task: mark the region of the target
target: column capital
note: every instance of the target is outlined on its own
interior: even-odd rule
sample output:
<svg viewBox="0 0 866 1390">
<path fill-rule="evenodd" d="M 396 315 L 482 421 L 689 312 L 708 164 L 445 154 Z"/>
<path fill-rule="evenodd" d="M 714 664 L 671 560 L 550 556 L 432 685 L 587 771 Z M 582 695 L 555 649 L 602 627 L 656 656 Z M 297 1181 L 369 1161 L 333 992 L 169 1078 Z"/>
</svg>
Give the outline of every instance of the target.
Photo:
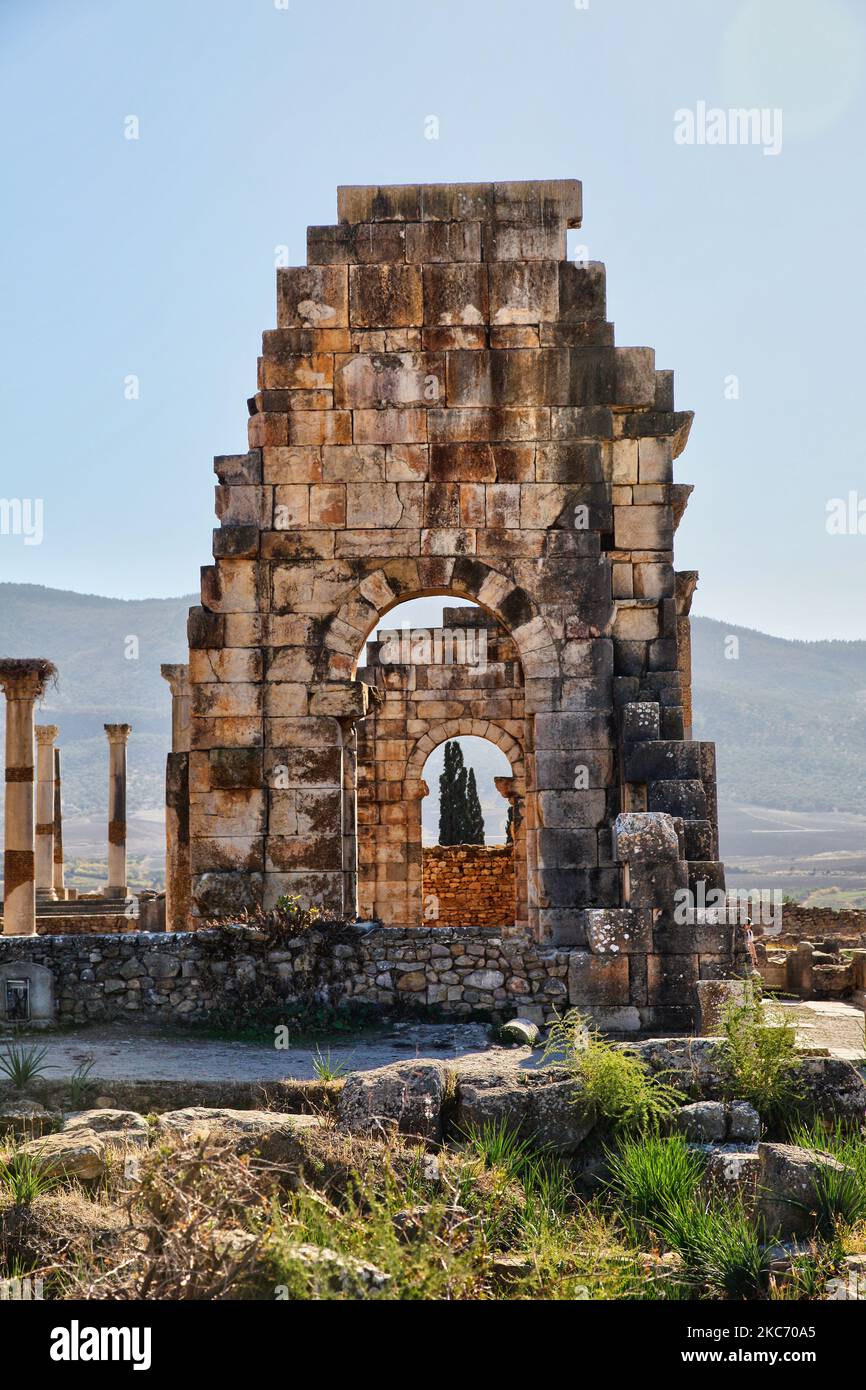
<svg viewBox="0 0 866 1390">
<path fill-rule="evenodd" d="M 160 665 L 160 674 L 169 684 L 174 695 L 189 682 L 189 665 L 185 663 L 169 663 Z"/>
<path fill-rule="evenodd" d="M 7 700 L 34 700 L 43 694 L 46 683 L 56 677 L 56 667 L 45 658 L 0 658 L 0 683 Z"/>
<path fill-rule="evenodd" d="M 41 745 L 52 745 L 57 737 L 59 732 L 59 727 L 52 724 L 42 725 L 36 724 L 35 731 L 36 742 Z"/>
<path fill-rule="evenodd" d="M 105 724 L 104 728 L 110 744 L 126 744 L 130 735 L 132 726 L 128 724 Z"/>
</svg>

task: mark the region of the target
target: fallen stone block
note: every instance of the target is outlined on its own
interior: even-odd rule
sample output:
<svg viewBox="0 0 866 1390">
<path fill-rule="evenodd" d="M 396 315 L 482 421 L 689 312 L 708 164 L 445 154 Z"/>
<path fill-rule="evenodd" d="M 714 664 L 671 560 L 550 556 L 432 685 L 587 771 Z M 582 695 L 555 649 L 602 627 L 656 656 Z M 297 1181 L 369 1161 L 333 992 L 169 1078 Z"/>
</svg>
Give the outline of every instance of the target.
<svg viewBox="0 0 866 1390">
<path fill-rule="evenodd" d="M 724 1141 L 727 1130 L 727 1117 L 726 1106 L 720 1101 L 701 1101 L 681 1107 L 672 1118 L 673 1127 L 689 1141 L 699 1143 L 715 1143 Z"/>
<path fill-rule="evenodd" d="M 761 1122 L 759 1113 L 753 1105 L 744 1101 L 735 1101 L 728 1106 L 728 1125 L 727 1138 L 732 1141 L 755 1143 L 759 1142 L 761 1131 Z"/>
<path fill-rule="evenodd" d="M 757 1212 L 764 1223 L 768 1236 L 786 1238 L 814 1233 L 819 1185 L 822 1173 L 846 1173 L 845 1165 L 829 1155 L 787 1144 L 763 1143 L 758 1146 L 759 1165 Z"/>
<path fill-rule="evenodd" d="M 302 1162 L 305 1152 L 302 1140 L 305 1132 L 322 1127 L 322 1119 L 314 1115 L 220 1108 L 189 1107 L 159 1115 L 157 1122 L 157 1133 L 165 1136 L 176 1135 L 195 1141 L 221 1135 L 231 1137 L 239 1154 L 253 1153 L 270 1162 L 298 1167 Z"/>
<path fill-rule="evenodd" d="M 48 1132 L 53 1128 L 57 1118 L 39 1102 L 23 1098 L 6 1102 L 0 1109 L 0 1134 L 11 1134 L 16 1137 L 37 1137 Z"/>
<path fill-rule="evenodd" d="M 339 1108 L 340 1122 L 353 1133 L 368 1134 L 385 1127 L 395 1127 L 399 1132 L 433 1140 L 441 1140 L 443 1124 L 442 1112 L 449 1092 L 453 1087 L 451 1075 L 443 1062 L 423 1059 L 396 1063 L 367 1072 L 357 1072 L 348 1077 L 340 1095 Z"/>
<path fill-rule="evenodd" d="M 360 1293 L 382 1289 L 392 1277 L 371 1263 L 351 1256 L 341 1255 L 328 1248 L 306 1243 L 288 1247 L 283 1253 L 285 1257 L 296 1262 L 309 1272 L 324 1275 L 331 1286 L 347 1293 Z"/>
<path fill-rule="evenodd" d="M 520 1043 L 532 1047 L 537 1041 L 539 1034 L 539 1029 L 536 1023 L 524 1017 L 520 1017 L 508 1021 L 501 1027 L 501 1036 L 507 1041 Z"/>
<path fill-rule="evenodd" d="M 102 1177 L 106 1170 L 105 1148 L 102 1138 L 91 1130 L 82 1128 L 71 1133 L 59 1133 L 41 1137 L 23 1145 L 20 1152 L 32 1156 L 46 1175 L 61 1178 L 72 1178 L 87 1181 Z"/>
</svg>

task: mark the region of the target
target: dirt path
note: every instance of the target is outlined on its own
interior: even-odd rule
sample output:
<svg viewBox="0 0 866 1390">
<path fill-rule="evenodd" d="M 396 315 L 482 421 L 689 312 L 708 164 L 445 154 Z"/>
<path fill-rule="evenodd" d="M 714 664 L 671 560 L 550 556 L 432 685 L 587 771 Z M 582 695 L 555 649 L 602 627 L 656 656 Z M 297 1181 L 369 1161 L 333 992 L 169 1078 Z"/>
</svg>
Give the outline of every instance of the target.
<svg viewBox="0 0 866 1390">
<path fill-rule="evenodd" d="M 83 1063 L 92 1063 L 92 1078 L 104 1080 L 274 1081 L 285 1079 L 310 1079 L 316 1076 L 316 1045 L 281 1049 L 257 1043 L 176 1037 L 163 1037 L 109 1027 L 34 1037 L 32 1043 L 48 1048 L 44 1064 L 47 1079 L 61 1080 L 71 1076 Z M 321 1042 L 320 1051 L 333 1067 L 347 1071 L 366 1070 L 416 1056 L 446 1058 L 480 1053 L 490 1049 L 489 1030 L 479 1024 L 457 1025 L 396 1025 L 384 1036 Z"/>
<path fill-rule="evenodd" d="M 71 1076 L 83 1063 L 91 1063 L 93 1079 L 141 1081 L 233 1081 L 246 1082 L 311 1079 L 316 1076 L 316 1046 L 311 1044 L 281 1049 L 266 1044 L 139 1033 L 119 1026 L 36 1036 L 32 1042 L 47 1048 L 45 1067 L 47 1079 L 61 1080 Z M 456 1058 L 479 1054 L 491 1050 L 489 1028 L 479 1024 L 395 1024 L 381 1036 L 339 1037 L 318 1047 L 332 1068 L 345 1072 L 367 1070 L 412 1057 Z M 849 1003 L 774 1003 L 781 1015 L 795 1022 L 801 1043 L 829 1048 L 832 1055 L 854 1061 L 864 1059 L 864 1013 Z"/>
</svg>

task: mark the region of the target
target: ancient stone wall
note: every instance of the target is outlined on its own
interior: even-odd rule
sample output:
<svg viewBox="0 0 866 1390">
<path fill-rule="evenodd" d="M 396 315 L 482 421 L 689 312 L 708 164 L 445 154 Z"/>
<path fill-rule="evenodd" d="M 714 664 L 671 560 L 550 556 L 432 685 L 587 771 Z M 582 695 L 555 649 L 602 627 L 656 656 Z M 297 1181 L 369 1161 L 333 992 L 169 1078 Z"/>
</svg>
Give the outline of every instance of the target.
<svg viewBox="0 0 866 1390">
<path fill-rule="evenodd" d="M 524 686 L 526 920 L 535 939 L 582 949 L 589 999 L 595 988 L 672 1021 L 700 970 L 731 966 L 730 941 L 704 924 L 693 940 L 668 930 L 674 890 L 724 884 L 718 849 L 713 745 L 686 742 L 673 538 L 691 488 L 673 480 L 673 462 L 685 445 L 692 416 L 674 409 L 672 373 L 657 370 L 651 348 L 616 348 L 606 315 L 604 266 L 567 260 L 566 230 L 581 225 L 581 187 L 576 181 L 347 188 L 338 191 L 338 226 L 309 228 L 307 265 L 277 271 L 277 329 L 265 332 L 246 454 L 219 457 L 213 563 L 202 570 L 201 605 L 190 612 L 189 846 L 193 912 L 203 917 L 271 904 L 287 892 L 351 920 L 359 908 L 357 732 L 379 696 L 356 672 L 367 637 L 398 602 L 430 593 L 470 599 L 488 612 L 514 643 Z M 662 815 L 676 822 L 637 898 L 613 840 L 618 813 Z M 629 911 L 640 900 L 642 950 L 593 960 L 584 909 Z M 403 883 L 409 866 L 386 858 L 380 882 Z M 632 941 L 633 921 L 620 916 L 621 939 Z"/>
<path fill-rule="evenodd" d="M 477 1012 L 530 1016 L 540 1023 L 569 1003 L 569 961 L 575 954 L 480 929 L 399 930 L 384 928 L 363 934 L 341 932 L 339 944 L 328 944 L 328 929 L 273 947 L 251 930 L 232 933 L 228 939 L 213 929 L 183 933 L 0 939 L 0 965 L 30 961 L 53 971 L 59 1022 L 103 1022 L 130 1018 L 161 1023 L 202 1019 L 212 1012 L 254 1007 L 275 992 L 288 1007 L 309 996 L 311 965 L 318 997 L 336 1005 L 350 1002 L 395 1007 L 431 1008 L 457 1018 Z M 639 1025 L 636 1012 L 623 1011 L 622 1026 L 634 1029 Z"/>
<path fill-rule="evenodd" d="M 782 909 L 782 923 L 781 940 L 795 942 L 801 940 L 815 940 L 825 938 L 849 941 L 859 941 L 866 938 L 866 909 L 844 909 L 838 910 L 816 907 L 804 907 L 786 903 Z"/>
<path fill-rule="evenodd" d="M 514 858 L 511 846 L 489 846 L 461 845 L 457 846 L 425 846 L 423 850 L 423 892 L 425 904 L 431 904 L 426 918 L 431 926 L 460 926 L 503 927 L 513 923 L 515 910 Z"/>
<path fill-rule="evenodd" d="M 75 916 L 58 912 L 48 916 L 36 916 L 36 931 L 39 936 L 54 935 L 86 935 L 134 932 L 140 929 L 138 921 L 121 913 L 98 914 L 94 913 L 82 914 Z"/>
</svg>

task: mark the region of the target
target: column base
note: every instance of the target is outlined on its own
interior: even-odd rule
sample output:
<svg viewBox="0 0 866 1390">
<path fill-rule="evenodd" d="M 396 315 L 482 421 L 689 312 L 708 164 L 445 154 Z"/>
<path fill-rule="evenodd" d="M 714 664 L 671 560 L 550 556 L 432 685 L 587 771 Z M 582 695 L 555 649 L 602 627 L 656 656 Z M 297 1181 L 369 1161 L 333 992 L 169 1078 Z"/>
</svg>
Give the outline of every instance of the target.
<svg viewBox="0 0 866 1390">
<path fill-rule="evenodd" d="M 17 929 L 13 926 L 7 926 L 4 922 L 2 936 L 35 937 L 38 935 L 35 926 L 31 929 Z"/>
</svg>

